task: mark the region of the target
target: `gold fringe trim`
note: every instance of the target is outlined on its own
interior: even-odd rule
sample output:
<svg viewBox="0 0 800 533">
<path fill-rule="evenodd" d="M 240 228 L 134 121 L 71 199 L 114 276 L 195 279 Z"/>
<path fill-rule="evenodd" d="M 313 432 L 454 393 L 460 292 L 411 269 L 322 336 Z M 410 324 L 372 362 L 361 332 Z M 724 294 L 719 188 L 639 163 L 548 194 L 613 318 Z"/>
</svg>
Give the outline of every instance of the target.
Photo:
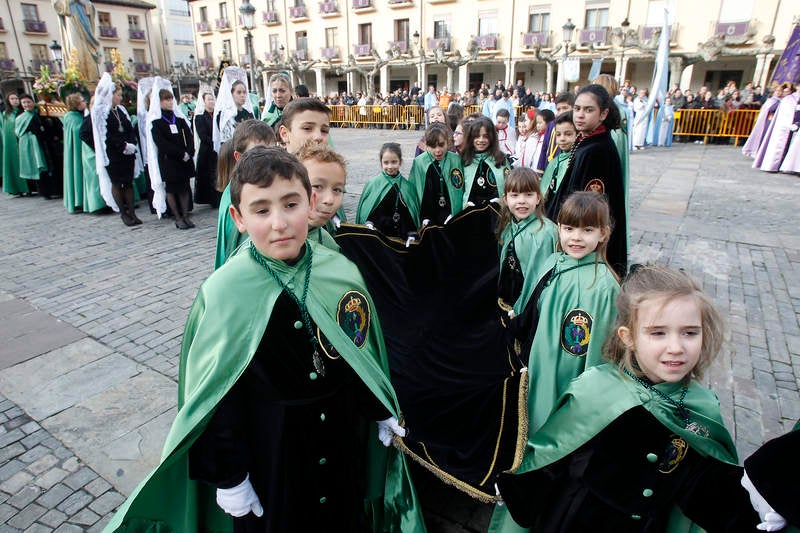
<svg viewBox="0 0 800 533">
<path fill-rule="evenodd" d="M 518 410 L 519 414 L 517 439 L 514 458 L 512 466 L 507 472 L 512 472 L 520 467 L 528 441 L 529 422 L 528 405 L 529 379 L 527 367 L 520 370 L 521 375 L 519 387 L 518 402 Z"/>
</svg>

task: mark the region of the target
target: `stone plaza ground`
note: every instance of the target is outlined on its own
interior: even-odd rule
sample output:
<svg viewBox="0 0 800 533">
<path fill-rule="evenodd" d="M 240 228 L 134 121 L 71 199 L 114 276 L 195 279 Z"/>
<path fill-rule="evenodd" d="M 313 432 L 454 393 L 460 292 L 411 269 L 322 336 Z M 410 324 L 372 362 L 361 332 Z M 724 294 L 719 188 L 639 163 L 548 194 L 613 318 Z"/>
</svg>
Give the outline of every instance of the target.
<svg viewBox="0 0 800 533">
<path fill-rule="evenodd" d="M 178 231 L 170 220 L 158 220 L 137 210 L 145 224 L 130 230 L 114 215 L 68 214 L 59 200 L 2 197 L 0 201 L 0 382 L 0 532 L 100 531 L 114 510 L 158 461 L 163 441 L 175 412 L 178 353 L 186 314 L 201 282 L 213 271 L 217 212 L 204 206 L 195 207 L 196 230 Z M 686 269 L 700 280 L 727 319 L 728 339 L 724 355 L 715 362 L 706 380 L 720 397 L 723 413 L 743 459 L 765 440 L 788 431 L 800 417 L 800 243 L 798 205 L 800 177 L 754 171 L 739 149 L 731 146 L 676 145 L 669 149 L 655 148 L 631 154 L 631 262 L 659 262 Z M 379 172 L 378 151 L 383 141 L 399 141 L 407 158 L 403 167 L 406 176 L 419 132 L 334 129 L 334 144 L 350 161 L 345 207 L 351 219 L 364 182 Z M 480 531 L 488 509 L 465 505 L 458 516 L 434 520 L 441 531 Z"/>
</svg>

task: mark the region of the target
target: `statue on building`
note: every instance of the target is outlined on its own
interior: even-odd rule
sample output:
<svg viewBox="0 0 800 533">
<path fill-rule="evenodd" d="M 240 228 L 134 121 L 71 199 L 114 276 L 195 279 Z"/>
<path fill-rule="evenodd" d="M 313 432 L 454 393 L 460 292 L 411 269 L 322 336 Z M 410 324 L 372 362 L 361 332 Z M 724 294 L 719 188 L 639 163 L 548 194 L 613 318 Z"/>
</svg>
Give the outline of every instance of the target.
<svg viewBox="0 0 800 533">
<path fill-rule="evenodd" d="M 61 30 L 66 51 L 70 54 L 73 49 L 77 51 L 79 71 L 86 77 L 91 80 L 97 79 L 98 75 L 99 52 L 100 44 L 95 36 L 96 10 L 91 0 L 53 0 L 54 9 L 59 16 Z"/>
</svg>

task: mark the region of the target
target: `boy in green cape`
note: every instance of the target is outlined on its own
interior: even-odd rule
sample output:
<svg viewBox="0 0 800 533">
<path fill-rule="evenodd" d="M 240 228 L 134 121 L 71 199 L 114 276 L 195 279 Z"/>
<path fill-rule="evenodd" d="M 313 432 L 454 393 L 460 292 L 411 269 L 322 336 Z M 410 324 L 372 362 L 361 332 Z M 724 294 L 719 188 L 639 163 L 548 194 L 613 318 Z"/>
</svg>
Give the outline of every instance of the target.
<svg viewBox="0 0 800 533">
<path fill-rule="evenodd" d="M 548 164 L 541 181 L 541 190 L 543 201 L 547 200 L 548 196 L 557 190 L 567 170 L 570 158 L 571 151 L 577 137 L 577 131 L 574 125 L 571 111 L 559 115 L 555 120 L 555 124 L 553 133 L 559 153 Z"/>
<path fill-rule="evenodd" d="M 69 111 L 61 118 L 63 124 L 64 138 L 64 204 L 68 212 L 72 213 L 84 209 L 84 190 L 82 144 L 79 134 L 83 124 L 84 112 L 86 108 L 86 101 L 80 93 L 68 94 L 65 100 Z"/>
<path fill-rule="evenodd" d="M 43 127 L 35 110 L 35 103 L 32 97 L 28 95 L 22 95 L 19 100 L 23 109 L 22 113 L 16 117 L 15 126 L 15 133 L 19 140 L 20 177 L 29 181 L 39 181 L 41 173 L 48 171 L 47 160 L 37 137 Z"/>
<path fill-rule="evenodd" d="M 306 239 L 312 202 L 307 172 L 296 158 L 277 148 L 254 147 L 240 159 L 231 181 L 232 215 L 237 226 L 252 238 L 203 284 L 187 320 L 180 360 L 178 414 L 166 442 L 161 465 L 134 492 L 109 525 L 106 531 L 256 531 L 261 532 L 320 531 L 335 527 L 343 531 L 425 531 L 403 455 L 390 445 L 395 436 L 406 432 L 398 423 L 398 403 L 388 377 L 388 367 L 378 318 L 357 268 L 342 256 Z M 361 424 L 369 419 L 381 422 Z"/>
<path fill-rule="evenodd" d="M 417 195 L 421 225 L 443 225 L 449 218 L 458 214 L 462 209 L 464 186 L 464 176 L 461 158 L 449 150 L 452 140 L 452 133 L 445 124 L 433 123 L 426 129 L 425 135 L 426 151 L 415 158 L 410 173 L 409 180 L 412 184 Z"/>
</svg>

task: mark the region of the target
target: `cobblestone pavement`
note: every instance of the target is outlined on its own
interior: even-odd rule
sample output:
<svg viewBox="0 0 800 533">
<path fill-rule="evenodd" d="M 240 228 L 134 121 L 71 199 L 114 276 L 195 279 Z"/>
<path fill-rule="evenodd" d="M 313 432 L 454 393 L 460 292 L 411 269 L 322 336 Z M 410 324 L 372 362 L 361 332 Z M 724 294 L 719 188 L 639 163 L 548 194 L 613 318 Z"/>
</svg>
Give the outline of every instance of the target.
<svg viewBox="0 0 800 533">
<path fill-rule="evenodd" d="M 198 229 L 178 232 L 171 221 L 142 216 L 146 223 L 133 230 L 124 226 L 116 215 L 68 214 L 58 200 L 1 197 L 0 202 L 0 411 L 0 531 L 93 531 L 101 529 L 114 509 L 158 460 L 161 445 L 174 413 L 178 353 L 184 321 L 199 284 L 212 271 L 217 212 L 197 205 L 194 217 Z M 737 148 L 725 146 L 676 145 L 671 149 L 651 149 L 631 155 L 631 262 L 658 261 L 685 268 L 700 280 L 728 318 L 729 342 L 723 356 L 713 366 L 707 379 L 718 395 L 742 458 L 765 440 L 789 430 L 800 415 L 800 326 L 800 239 L 796 207 L 800 177 L 755 172 Z M 364 181 L 379 172 L 378 151 L 381 143 L 394 139 L 403 143 L 406 175 L 419 132 L 393 132 L 385 130 L 334 130 L 335 145 L 350 160 L 345 208 L 352 217 Z M 464 505 L 457 516 L 441 520 L 443 531 L 479 531 L 486 520 L 487 508 Z"/>
</svg>

